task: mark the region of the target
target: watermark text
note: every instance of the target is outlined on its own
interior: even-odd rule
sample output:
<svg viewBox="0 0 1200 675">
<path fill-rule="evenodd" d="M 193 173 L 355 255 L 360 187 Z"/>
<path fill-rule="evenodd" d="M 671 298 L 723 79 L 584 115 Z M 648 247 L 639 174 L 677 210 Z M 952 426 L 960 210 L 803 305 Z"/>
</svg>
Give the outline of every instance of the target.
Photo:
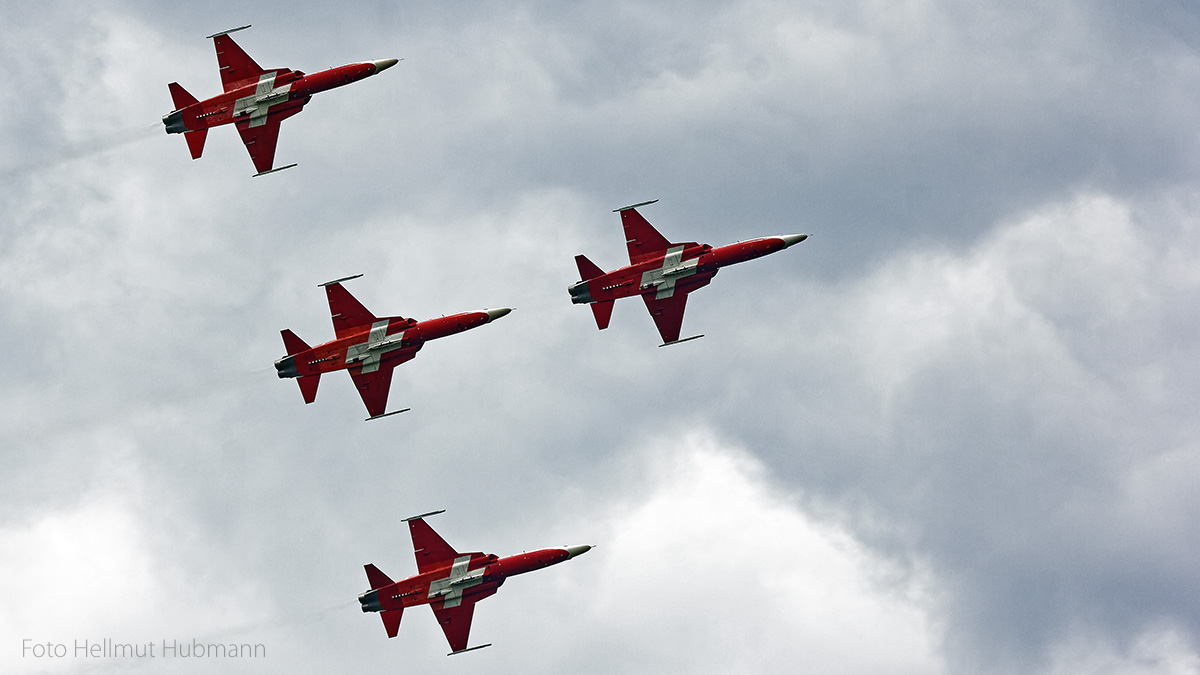
<svg viewBox="0 0 1200 675">
<path fill-rule="evenodd" d="M 267 646 L 262 643 L 212 642 L 195 639 L 164 638 L 154 641 L 130 642 L 110 638 L 92 639 L 75 639 L 69 642 L 44 641 L 27 638 L 22 640 L 21 658 L 40 659 L 139 659 L 156 658 L 179 659 L 230 659 L 267 658 Z"/>
</svg>

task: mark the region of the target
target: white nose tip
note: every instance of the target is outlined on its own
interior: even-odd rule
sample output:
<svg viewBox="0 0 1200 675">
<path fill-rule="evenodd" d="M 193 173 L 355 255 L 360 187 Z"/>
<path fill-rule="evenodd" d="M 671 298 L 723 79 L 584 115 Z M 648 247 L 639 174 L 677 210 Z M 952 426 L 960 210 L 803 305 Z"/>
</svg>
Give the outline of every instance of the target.
<svg viewBox="0 0 1200 675">
<path fill-rule="evenodd" d="M 374 71 L 377 73 L 393 66 L 399 61 L 395 58 L 391 58 L 389 59 L 376 60 L 372 62 L 375 66 L 376 70 Z"/>
<path fill-rule="evenodd" d="M 505 316 L 511 312 L 512 308 L 499 308 L 493 309 L 483 310 L 489 315 L 489 322 Z"/>
<path fill-rule="evenodd" d="M 806 234 L 794 234 L 792 235 L 781 235 L 779 238 L 783 240 L 785 244 L 784 249 L 805 240 L 809 236 Z"/>
<path fill-rule="evenodd" d="M 590 550 L 593 547 L 589 545 L 577 545 L 573 546 L 568 546 L 563 550 L 566 550 L 568 554 L 568 559 L 578 556 Z"/>
</svg>

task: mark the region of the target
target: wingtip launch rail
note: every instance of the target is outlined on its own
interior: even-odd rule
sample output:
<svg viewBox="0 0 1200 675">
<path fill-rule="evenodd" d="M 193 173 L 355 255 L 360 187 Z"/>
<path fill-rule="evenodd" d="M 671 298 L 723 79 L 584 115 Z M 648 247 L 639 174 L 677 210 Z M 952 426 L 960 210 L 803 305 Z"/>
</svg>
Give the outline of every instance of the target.
<svg viewBox="0 0 1200 675">
<path fill-rule="evenodd" d="M 441 514 L 445 512 L 445 509 L 438 510 L 429 512 L 414 516 L 405 518 L 400 522 L 407 522 L 426 518 L 435 515 Z"/>
<path fill-rule="evenodd" d="M 247 29 L 251 27 L 251 23 L 246 25 L 242 26 L 215 33 L 206 37 L 206 39 L 213 39 L 220 36 L 225 35 Z"/>
<path fill-rule="evenodd" d="M 411 408 L 405 408 L 400 410 L 399 410 L 369 417 L 364 420 L 366 421 L 370 421 L 379 419 L 402 413 L 407 412 L 411 410 Z"/>
<path fill-rule="evenodd" d="M 705 337 L 703 334 L 699 334 L 686 338 L 684 338 L 673 341 L 663 343 L 659 345 L 660 348 L 663 347 L 675 345 Z"/>
<path fill-rule="evenodd" d="M 657 199 L 653 200 L 647 201 L 623 207 L 613 210 L 614 213 L 629 210 L 648 205 L 656 203 L 658 200 Z"/>
<path fill-rule="evenodd" d="M 256 177 L 270 174 L 275 173 L 291 168 L 298 166 L 298 163 L 293 163 L 284 166 L 272 169 L 265 171 L 261 171 L 252 175 Z"/>
<path fill-rule="evenodd" d="M 447 656 L 453 656 L 481 649 L 492 646 L 492 643 L 486 643 L 488 644 L 479 645 L 474 647 L 470 647 L 465 649 L 448 653 Z"/>
<path fill-rule="evenodd" d="M 361 277 L 365 275 L 359 274 L 344 277 L 316 285 L 319 287 L 325 287 L 340 283 L 346 281 L 356 279 Z"/>
</svg>

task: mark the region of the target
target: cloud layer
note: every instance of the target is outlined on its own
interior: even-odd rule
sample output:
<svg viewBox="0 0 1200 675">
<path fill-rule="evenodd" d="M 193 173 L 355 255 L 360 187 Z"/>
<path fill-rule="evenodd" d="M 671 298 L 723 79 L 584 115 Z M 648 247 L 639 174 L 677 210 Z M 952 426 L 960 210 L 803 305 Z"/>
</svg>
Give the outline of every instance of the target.
<svg viewBox="0 0 1200 675">
<path fill-rule="evenodd" d="M 230 664 L 244 673 L 447 667 L 442 636 L 428 611 L 411 611 L 395 641 L 354 603 L 366 561 L 399 576 L 415 570 L 400 517 L 446 507 L 434 524 L 454 545 L 504 554 L 563 542 L 599 545 L 577 561 L 513 581 L 477 611 L 471 666 L 537 672 L 1198 672 L 1197 530 L 1200 202 L 1196 190 L 1197 14 L 1170 2 L 1138 8 L 1082 0 L 1051 8 L 932 2 L 746 2 L 642 6 L 620 3 L 481 5 L 357 3 L 342 9 L 220 3 L 155 11 L 130 3 L 2 9 L 0 49 L 9 73 L 0 120 L 0 346 L 8 356 L 0 383 L 0 552 L 5 672 L 101 672 L 188 664 L 32 660 L 18 655 L 21 639 L 245 639 L 268 644 L 269 659 Z M 217 93 L 216 63 L 204 34 L 251 22 L 238 42 L 262 64 L 310 71 L 359 59 L 406 58 L 381 76 L 319 97 L 284 126 L 277 157 L 299 168 L 257 179 L 233 129 L 215 129 L 199 162 L 157 126 L 175 80 L 200 97 Z M 610 269 L 625 258 L 615 207 L 657 198 L 643 213 L 671 240 L 729 241 L 799 230 L 814 236 L 786 252 L 726 271 L 690 300 L 685 330 L 707 338 L 662 350 L 641 303 L 623 301 L 605 332 L 567 298 L 577 252 Z M 326 376 L 313 406 L 271 371 L 285 326 L 313 343 L 331 338 L 320 281 L 362 272 L 348 288 L 374 312 L 423 318 L 483 307 L 516 307 L 508 318 L 427 347 L 397 373 L 390 400 L 412 412 L 368 425 L 348 377 Z"/>
</svg>

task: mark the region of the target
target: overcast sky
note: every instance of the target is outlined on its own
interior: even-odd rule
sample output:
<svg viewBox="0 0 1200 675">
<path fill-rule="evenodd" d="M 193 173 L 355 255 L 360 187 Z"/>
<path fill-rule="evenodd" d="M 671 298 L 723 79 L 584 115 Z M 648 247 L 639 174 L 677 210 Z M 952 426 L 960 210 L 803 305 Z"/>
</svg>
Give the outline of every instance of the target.
<svg viewBox="0 0 1200 675">
<path fill-rule="evenodd" d="M 1189 3 L 870 1 L 407 3 L 31 3 L 0 1 L 0 431 L 0 671 L 36 673 L 214 672 L 291 673 L 366 672 L 1052 674 L 1200 673 L 1200 68 L 1200 11 Z M 800 231 L 812 238 L 784 252 L 727 270 L 690 299 L 683 330 L 706 338 L 665 349 L 639 300 L 620 301 L 605 332 L 567 294 L 579 252 L 608 270 L 628 262 L 616 207 L 653 199 L 641 213 L 670 240 L 716 244 Z M 318 97 L 282 127 L 275 164 L 297 168 L 258 179 L 234 128 L 214 128 L 200 161 L 161 126 L 173 80 L 201 99 L 221 91 L 210 33 L 247 24 L 234 39 L 263 66 L 314 71 L 359 60 L 404 58 L 386 73 Z M 395 373 L 389 407 L 412 412 L 369 423 L 348 375 L 326 375 L 313 405 L 273 372 L 285 327 L 314 344 L 333 338 L 321 281 L 361 273 L 345 286 L 376 314 L 425 318 L 488 307 L 517 308 L 498 322 L 429 345 Z M 397 579 L 417 572 L 403 517 L 438 509 L 430 522 L 456 549 L 510 554 L 551 545 L 597 544 L 586 556 L 511 581 L 476 609 L 470 643 L 495 646 L 453 659 L 430 610 L 409 609 L 395 640 L 357 606 L 369 561 Z M 126 641 L 261 642 L 269 656 L 255 660 L 30 658 L 22 643 Z"/>
</svg>

